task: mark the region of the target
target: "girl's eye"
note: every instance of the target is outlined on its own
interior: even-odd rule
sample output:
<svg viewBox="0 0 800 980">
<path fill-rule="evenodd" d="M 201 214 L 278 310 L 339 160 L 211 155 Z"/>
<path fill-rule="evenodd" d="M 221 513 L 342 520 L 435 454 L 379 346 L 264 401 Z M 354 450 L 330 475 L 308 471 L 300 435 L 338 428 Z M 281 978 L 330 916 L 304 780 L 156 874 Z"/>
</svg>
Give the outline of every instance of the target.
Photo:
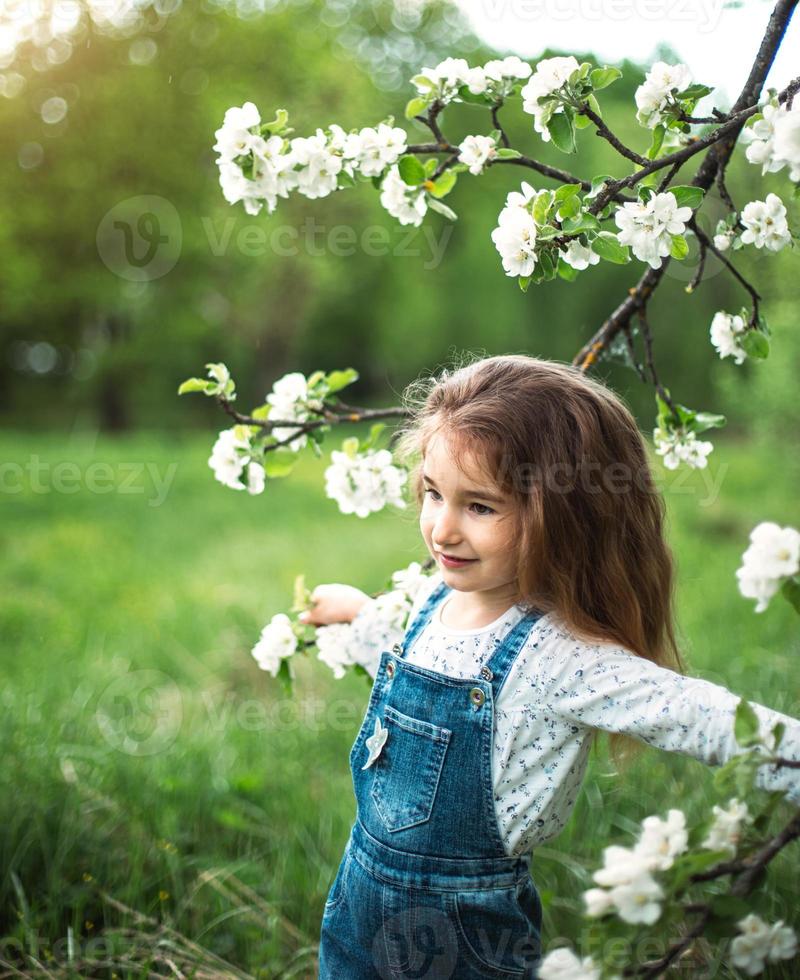
<svg viewBox="0 0 800 980">
<path fill-rule="evenodd" d="M 470 506 L 476 508 L 480 508 L 482 509 L 478 512 L 479 516 L 487 516 L 495 511 L 490 507 L 474 501 Z M 438 491 L 432 488 L 425 488 L 424 493 L 427 494 L 433 494 L 439 497 Z"/>
</svg>

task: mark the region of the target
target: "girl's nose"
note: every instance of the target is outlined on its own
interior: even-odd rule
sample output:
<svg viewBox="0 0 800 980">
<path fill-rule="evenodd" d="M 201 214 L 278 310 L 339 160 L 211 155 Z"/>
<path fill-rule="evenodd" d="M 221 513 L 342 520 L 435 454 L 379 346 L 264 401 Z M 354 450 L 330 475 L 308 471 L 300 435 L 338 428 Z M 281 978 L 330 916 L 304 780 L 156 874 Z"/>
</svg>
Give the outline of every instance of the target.
<svg viewBox="0 0 800 980">
<path fill-rule="evenodd" d="M 440 512 L 434 525 L 432 533 L 432 540 L 435 546 L 442 549 L 446 546 L 451 545 L 460 541 L 461 536 L 458 519 L 453 513 L 443 508 Z"/>
</svg>

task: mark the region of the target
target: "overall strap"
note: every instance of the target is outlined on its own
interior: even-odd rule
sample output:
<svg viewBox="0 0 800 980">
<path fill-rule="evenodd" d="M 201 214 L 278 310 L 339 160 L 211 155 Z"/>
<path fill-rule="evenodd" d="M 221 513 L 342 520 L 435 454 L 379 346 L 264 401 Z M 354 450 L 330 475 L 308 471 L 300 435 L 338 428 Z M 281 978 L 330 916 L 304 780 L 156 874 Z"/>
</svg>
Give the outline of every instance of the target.
<svg viewBox="0 0 800 980">
<path fill-rule="evenodd" d="M 405 635 L 400 645 L 402 650 L 398 654 L 401 658 L 412 645 L 420 633 L 430 620 L 434 610 L 441 599 L 451 590 L 443 581 L 433 590 L 413 621 L 407 628 Z"/>
<path fill-rule="evenodd" d="M 530 610 L 511 628 L 498 645 L 487 664 L 481 670 L 481 676 L 491 682 L 493 695 L 496 700 L 514 661 L 525 642 L 532 628 L 543 614 L 537 610 Z"/>
</svg>

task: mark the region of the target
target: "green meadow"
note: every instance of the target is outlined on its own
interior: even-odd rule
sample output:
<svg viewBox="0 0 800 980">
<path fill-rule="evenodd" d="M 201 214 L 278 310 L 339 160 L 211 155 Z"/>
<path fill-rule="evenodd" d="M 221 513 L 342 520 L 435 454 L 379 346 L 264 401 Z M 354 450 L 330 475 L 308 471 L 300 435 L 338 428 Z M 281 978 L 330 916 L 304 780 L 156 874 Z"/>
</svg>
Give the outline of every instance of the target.
<svg viewBox="0 0 800 980">
<path fill-rule="evenodd" d="M 258 668 L 250 653 L 263 624 L 291 604 L 293 579 L 304 572 L 307 584 L 347 581 L 371 593 L 384 589 L 391 571 L 426 557 L 412 508 L 360 518 L 342 515 L 323 491 L 324 458 L 308 455 L 288 479 L 271 482 L 258 498 L 216 484 L 206 462 L 215 433 L 173 435 L 140 433 L 129 436 L 4 434 L 1 612 L 3 641 L 2 728 L 3 764 L 0 768 L 2 975 L 137 977 L 155 976 L 314 977 L 319 917 L 355 812 L 347 756 L 368 699 L 368 684 L 359 676 L 336 681 L 328 668 L 309 657 L 297 657 L 293 696 Z M 780 597 L 761 615 L 738 592 L 735 574 L 752 528 L 761 520 L 793 523 L 800 460 L 776 444 L 733 441 L 718 435 L 707 472 L 671 473 L 654 464 L 669 507 L 669 538 L 677 558 L 679 631 L 691 672 L 791 715 L 800 713 L 797 616 Z M 690 758 L 646 749 L 629 769 L 616 774 L 604 747 L 594 758 L 568 829 L 534 854 L 533 873 L 545 905 L 544 948 L 578 932 L 582 895 L 608 843 L 631 844 L 640 819 L 678 806 L 697 819 L 718 801 L 712 770 Z M 796 842 L 779 854 L 753 907 L 765 917 L 799 927 Z M 693 973 L 686 975 L 738 977 L 725 965 Z M 794 811 L 782 802 L 773 826 L 785 824 Z M 777 967 L 765 976 L 790 976 Z"/>
</svg>

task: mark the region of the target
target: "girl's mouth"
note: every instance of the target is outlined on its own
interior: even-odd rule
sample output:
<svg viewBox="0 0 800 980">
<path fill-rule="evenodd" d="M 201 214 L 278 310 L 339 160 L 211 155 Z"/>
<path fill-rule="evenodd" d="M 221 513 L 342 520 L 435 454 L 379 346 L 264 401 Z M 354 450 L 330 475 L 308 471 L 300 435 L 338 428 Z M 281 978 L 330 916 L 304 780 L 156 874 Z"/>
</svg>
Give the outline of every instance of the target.
<svg viewBox="0 0 800 980">
<path fill-rule="evenodd" d="M 457 568 L 463 567 L 477 561 L 477 559 L 462 559 L 454 558 L 443 553 L 439 553 L 439 557 L 441 561 L 446 567 Z"/>
</svg>

